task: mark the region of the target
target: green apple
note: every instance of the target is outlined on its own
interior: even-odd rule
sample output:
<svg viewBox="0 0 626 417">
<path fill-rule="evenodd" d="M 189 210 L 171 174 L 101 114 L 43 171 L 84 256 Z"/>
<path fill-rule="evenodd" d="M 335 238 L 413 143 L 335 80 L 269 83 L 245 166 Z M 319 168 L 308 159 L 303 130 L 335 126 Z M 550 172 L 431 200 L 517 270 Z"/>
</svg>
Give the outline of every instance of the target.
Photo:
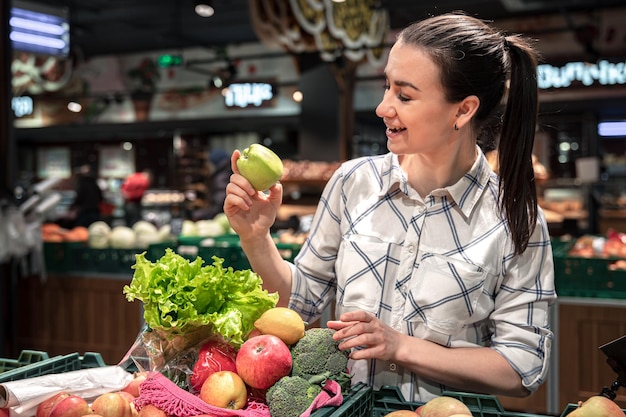
<svg viewBox="0 0 626 417">
<path fill-rule="evenodd" d="M 236 163 L 240 174 L 246 178 L 257 191 L 263 191 L 269 188 L 280 179 L 283 173 L 283 165 L 281 159 L 270 149 L 260 144 L 251 144 L 248 148 L 244 149 Z"/>
</svg>

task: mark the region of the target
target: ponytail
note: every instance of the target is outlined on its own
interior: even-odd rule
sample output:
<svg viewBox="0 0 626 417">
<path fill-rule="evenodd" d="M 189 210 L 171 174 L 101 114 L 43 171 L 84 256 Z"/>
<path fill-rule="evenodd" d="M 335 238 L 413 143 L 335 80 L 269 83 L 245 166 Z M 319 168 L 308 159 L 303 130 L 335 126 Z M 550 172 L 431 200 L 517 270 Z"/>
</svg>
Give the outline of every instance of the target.
<svg viewBox="0 0 626 417">
<path fill-rule="evenodd" d="M 508 221 L 517 255 L 524 252 L 536 223 L 538 213 L 536 187 L 532 163 L 532 156 L 538 108 L 538 97 L 536 67 L 538 58 L 536 53 L 526 41 L 517 36 L 510 36 L 503 39 L 504 48 L 508 51 L 510 63 L 510 84 L 502 124 L 498 148 L 498 160 L 500 183 L 501 204 Z"/>
</svg>

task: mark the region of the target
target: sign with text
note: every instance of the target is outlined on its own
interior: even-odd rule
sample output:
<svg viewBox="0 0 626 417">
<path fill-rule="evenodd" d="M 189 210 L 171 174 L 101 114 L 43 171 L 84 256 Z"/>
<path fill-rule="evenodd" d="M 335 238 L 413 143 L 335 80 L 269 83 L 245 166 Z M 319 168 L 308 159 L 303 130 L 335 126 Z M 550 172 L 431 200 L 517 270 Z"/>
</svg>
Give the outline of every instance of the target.
<svg viewBox="0 0 626 417">
<path fill-rule="evenodd" d="M 553 66 L 548 64 L 539 65 L 537 71 L 539 89 L 562 88 L 566 88 L 572 86 L 588 87 L 594 85 L 608 86 L 611 85 L 622 85 L 626 84 L 626 62 L 612 63 L 606 60 L 601 60 L 596 63 L 576 62 L 570 62 L 560 67 Z"/>
<path fill-rule="evenodd" d="M 273 85 L 271 83 L 261 82 L 247 82 L 245 83 L 233 83 L 228 86 L 224 93 L 224 103 L 227 108 L 267 107 L 274 106 L 274 101 L 275 93 Z"/>
</svg>

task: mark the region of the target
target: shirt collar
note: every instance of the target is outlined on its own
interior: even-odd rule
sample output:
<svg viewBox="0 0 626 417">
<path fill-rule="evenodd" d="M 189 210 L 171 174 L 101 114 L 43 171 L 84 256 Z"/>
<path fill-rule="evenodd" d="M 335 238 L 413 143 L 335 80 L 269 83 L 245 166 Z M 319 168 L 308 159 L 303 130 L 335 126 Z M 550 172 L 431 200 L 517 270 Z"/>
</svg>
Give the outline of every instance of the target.
<svg viewBox="0 0 626 417">
<path fill-rule="evenodd" d="M 441 197 L 446 196 L 456 203 L 465 216 L 468 218 L 479 199 L 482 193 L 486 188 L 492 175 L 495 175 L 491 169 L 481 149 L 477 145 L 477 157 L 472 167 L 457 183 L 445 188 L 434 190 L 430 195 L 434 197 Z M 408 196 L 411 196 L 410 188 L 405 175 L 400 167 L 397 155 L 390 152 L 384 156 L 381 174 L 382 181 L 379 195 L 382 196 L 389 192 L 396 187 Z"/>
</svg>

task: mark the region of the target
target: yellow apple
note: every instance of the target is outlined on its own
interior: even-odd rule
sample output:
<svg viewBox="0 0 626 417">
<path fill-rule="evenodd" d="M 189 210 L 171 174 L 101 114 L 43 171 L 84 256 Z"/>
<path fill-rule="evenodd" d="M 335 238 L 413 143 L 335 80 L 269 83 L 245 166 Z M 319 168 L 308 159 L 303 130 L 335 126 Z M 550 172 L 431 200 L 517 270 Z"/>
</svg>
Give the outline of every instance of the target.
<svg viewBox="0 0 626 417">
<path fill-rule="evenodd" d="M 420 410 L 418 415 L 421 417 L 449 417 L 456 414 L 472 416 L 472 414 L 468 407 L 461 401 L 453 397 L 441 396 L 432 399 L 426 402 Z"/>
<path fill-rule="evenodd" d="M 579 407 L 567 415 L 567 417 L 624 417 L 624 413 L 620 407 L 615 402 L 608 398 L 600 395 L 590 397 L 579 405 Z"/>
<path fill-rule="evenodd" d="M 236 373 L 231 371 L 219 371 L 213 373 L 207 377 L 202 386 L 199 396 L 205 403 L 221 408 L 237 410 L 244 408 L 247 400 L 247 389 L 245 384 L 241 377 Z"/>
</svg>

